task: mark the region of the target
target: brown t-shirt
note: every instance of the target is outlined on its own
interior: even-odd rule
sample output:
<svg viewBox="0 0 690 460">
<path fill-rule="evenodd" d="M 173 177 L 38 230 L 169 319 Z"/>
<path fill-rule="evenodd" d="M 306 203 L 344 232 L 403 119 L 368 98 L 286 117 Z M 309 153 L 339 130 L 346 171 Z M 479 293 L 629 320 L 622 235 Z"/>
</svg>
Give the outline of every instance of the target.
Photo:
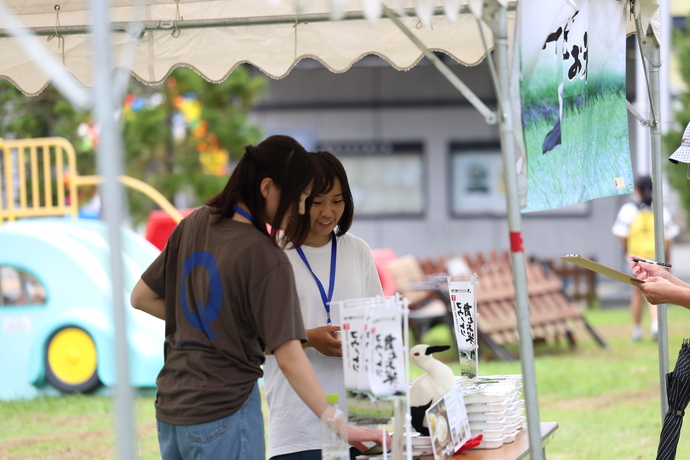
<svg viewBox="0 0 690 460">
<path fill-rule="evenodd" d="M 156 417 L 159 421 L 175 425 L 190 425 L 211 422 L 231 415 L 245 403 L 257 379 L 263 375 L 260 366 L 265 360 L 264 349 L 273 350 L 290 339 L 306 340 L 291 264 L 282 250 L 252 225 L 224 219 L 217 222 L 205 206 L 178 223 L 163 251 L 142 276 L 143 281 L 166 301 L 165 363 L 157 379 Z"/>
</svg>

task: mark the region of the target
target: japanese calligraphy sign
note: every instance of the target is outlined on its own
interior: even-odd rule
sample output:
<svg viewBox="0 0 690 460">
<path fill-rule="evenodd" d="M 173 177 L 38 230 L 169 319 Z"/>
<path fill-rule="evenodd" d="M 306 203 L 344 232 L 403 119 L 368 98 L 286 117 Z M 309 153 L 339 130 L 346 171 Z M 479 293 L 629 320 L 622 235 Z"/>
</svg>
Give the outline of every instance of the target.
<svg viewBox="0 0 690 460">
<path fill-rule="evenodd" d="M 627 3 L 613 0 L 580 0 L 576 2 L 549 0 L 521 0 L 518 5 L 517 39 L 520 65 L 521 133 L 527 159 L 527 204 L 523 212 L 538 211 L 568 206 L 601 197 L 633 193 L 633 177 L 629 146 L 625 84 L 626 26 Z"/>
<path fill-rule="evenodd" d="M 364 369 L 364 361 L 362 353 L 365 330 L 365 308 L 361 306 L 351 306 L 348 308 L 341 308 L 341 334 L 343 358 L 345 384 L 345 388 L 360 389 L 359 377 L 360 371 Z"/>
<path fill-rule="evenodd" d="M 337 302 L 342 333 L 344 378 L 347 395 L 348 418 L 351 423 L 366 425 L 381 423 L 389 423 L 393 416 L 394 397 L 407 391 L 408 372 L 406 364 L 406 346 L 404 342 L 403 332 L 406 321 L 406 303 L 400 296 L 388 297 L 380 297 Z"/>
<path fill-rule="evenodd" d="M 448 281 L 449 293 L 458 347 L 458 350 L 473 351 L 477 348 L 476 321 L 476 305 L 475 282 L 469 279 L 466 281 Z"/>
<path fill-rule="evenodd" d="M 371 309 L 368 317 L 369 331 L 367 344 L 369 348 L 368 377 L 370 388 L 374 394 L 394 394 L 404 389 L 407 384 L 404 374 L 402 328 L 402 313 L 399 309 L 389 308 Z"/>
<path fill-rule="evenodd" d="M 455 333 L 459 355 L 461 374 L 471 378 L 477 375 L 478 371 L 477 353 L 478 347 L 476 318 L 477 320 L 475 287 L 477 283 L 476 275 L 466 276 L 447 277 L 447 281 L 449 292 L 450 305 L 453 316 Z"/>
</svg>

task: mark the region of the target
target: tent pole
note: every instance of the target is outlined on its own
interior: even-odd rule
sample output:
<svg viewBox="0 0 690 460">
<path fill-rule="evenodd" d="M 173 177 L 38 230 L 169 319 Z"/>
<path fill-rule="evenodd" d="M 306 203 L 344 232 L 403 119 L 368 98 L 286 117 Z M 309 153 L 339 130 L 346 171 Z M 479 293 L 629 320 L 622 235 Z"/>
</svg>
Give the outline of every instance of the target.
<svg viewBox="0 0 690 460">
<path fill-rule="evenodd" d="M 654 207 L 654 227 L 655 253 L 656 261 L 666 262 L 664 229 L 662 176 L 663 172 L 661 153 L 661 133 L 659 81 L 659 70 L 661 66 L 661 59 L 660 46 L 650 29 L 648 34 L 641 30 L 640 22 L 637 18 L 636 25 L 640 55 L 647 59 L 650 66 L 648 70 L 648 88 L 652 118 L 649 122 L 651 146 L 652 179 L 655 185 L 652 190 Z M 658 349 L 660 388 L 661 416 L 662 421 L 668 410 L 668 404 L 666 382 L 666 375 L 669 371 L 667 316 L 667 304 L 658 305 Z"/>
<path fill-rule="evenodd" d="M 123 269 L 121 235 L 122 209 L 123 205 L 122 190 L 117 179 L 122 168 L 121 161 L 121 139 L 114 115 L 115 109 L 112 94 L 111 51 L 108 25 L 109 1 L 91 0 L 91 12 L 93 27 L 93 38 L 95 86 L 94 97 L 96 119 L 101 124 L 100 140 L 97 152 L 97 164 L 100 175 L 104 177 L 104 183 L 99 187 L 104 202 L 103 210 L 108 229 L 108 237 L 110 248 L 110 263 L 115 350 L 117 377 L 115 389 L 115 405 L 118 455 L 120 459 L 136 459 L 135 443 L 136 433 L 133 424 L 134 416 L 133 411 L 134 401 L 132 388 L 130 384 L 128 350 L 126 334 L 126 318 L 123 279 Z"/>
<path fill-rule="evenodd" d="M 650 127 L 652 161 L 653 193 L 653 203 L 657 204 L 654 209 L 655 245 L 656 261 L 666 262 L 663 207 L 662 167 L 661 156 L 661 125 L 659 117 L 660 111 L 659 86 L 660 47 L 655 43 L 650 61 L 651 65 L 650 74 L 650 90 L 652 94 L 652 105 L 654 109 L 653 113 L 657 115 Z M 658 344 L 661 399 L 661 414 L 662 420 L 668 410 L 668 404 L 666 384 L 666 375 L 669 371 L 668 339 L 667 322 L 667 304 L 658 305 Z"/>
<path fill-rule="evenodd" d="M 661 124 L 658 116 L 660 112 L 659 89 L 660 49 L 655 41 L 650 58 L 650 87 L 653 111 L 657 115 L 650 127 L 652 162 L 652 173 L 653 181 L 656 185 L 653 189 L 653 203 L 663 204 L 662 170 L 661 155 Z M 666 391 L 666 375 L 669 371 L 667 320 L 667 304 L 658 305 L 658 341 L 662 420 L 668 409 L 668 403 Z M 666 262 L 665 247 L 663 206 L 656 205 L 654 209 L 654 216 L 656 257 L 659 262 Z"/>
<path fill-rule="evenodd" d="M 500 136 L 505 181 L 510 244 L 510 254 L 512 266 L 519 337 L 519 344 L 523 381 L 523 391 L 526 405 L 528 432 L 531 458 L 535 460 L 545 460 L 545 454 L 541 439 L 539 412 L 534 361 L 534 356 L 526 276 L 525 261 L 521 228 L 521 219 L 517 177 L 516 173 L 514 131 L 509 97 L 510 79 L 507 34 L 507 8 L 499 7 L 494 24 L 489 24 L 494 34 L 496 65 L 499 87 L 495 90 L 501 92 L 501 96 L 496 99 L 506 102 L 500 106 Z"/>
<path fill-rule="evenodd" d="M 498 101 L 507 101 L 501 105 L 500 132 L 506 189 L 511 248 L 511 260 L 513 268 L 513 279 L 515 290 L 523 381 L 523 388 L 526 404 L 527 419 L 531 458 L 535 460 L 545 460 L 545 453 L 542 446 L 538 404 L 534 366 L 534 358 L 528 302 L 525 262 L 521 231 L 521 218 L 519 208 L 518 188 L 515 163 L 512 117 L 509 105 L 508 91 L 510 79 L 508 60 L 507 25 L 507 8 L 501 6 L 497 14 L 498 22 L 493 27 L 500 87 L 496 87 Z M 483 110 L 484 104 L 432 53 L 408 30 L 391 10 L 384 6 L 384 14 L 400 28 L 430 60 L 436 67 L 485 117 L 488 124 L 496 123 L 495 114 Z M 468 97 L 468 92 L 476 101 Z"/>
</svg>

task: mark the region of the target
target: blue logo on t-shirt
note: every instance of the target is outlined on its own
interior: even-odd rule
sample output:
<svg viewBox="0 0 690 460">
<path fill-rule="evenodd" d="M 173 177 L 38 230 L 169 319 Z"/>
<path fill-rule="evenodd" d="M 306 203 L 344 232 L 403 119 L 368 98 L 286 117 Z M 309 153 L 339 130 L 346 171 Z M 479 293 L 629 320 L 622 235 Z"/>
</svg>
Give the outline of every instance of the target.
<svg viewBox="0 0 690 460">
<path fill-rule="evenodd" d="M 180 296 L 184 315 L 194 328 L 205 332 L 209 340 L 218 336 L 212 332 L 210 324 L 218 317 L 223 297 L 223 291 L 217 264 L 213 255 L 205 251 L 196 251 L 184 261 L 183 268 L 183 276 Z M 197 304 L 198 315 L 194 313 L 190 310 L 187 297 L 186 279 L 195 267 L 204 267 L 208 273 L 209 281 L 209 297 L 207 305 L 203 305 L 203 301 L 199 300 Z"/>
</svg>

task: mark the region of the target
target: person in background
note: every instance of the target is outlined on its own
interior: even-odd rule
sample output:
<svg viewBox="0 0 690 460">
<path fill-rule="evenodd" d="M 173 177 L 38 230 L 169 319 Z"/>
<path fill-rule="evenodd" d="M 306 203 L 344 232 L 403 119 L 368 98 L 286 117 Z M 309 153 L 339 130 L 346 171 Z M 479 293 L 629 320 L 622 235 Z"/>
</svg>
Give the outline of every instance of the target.
<svg viewBox="0 0 690 460">
<path fill-rule="evenodd" d="M 674 276 L 666 269 L 658 265 L 641 262 L 629 261 L 632 272 L 638 279 L 633 282 L 649 302 L 655 304 L 675 304 L 690 309 L 690 285 Z M 673 164 L 683 163 L 688 164 L 687 177 L 690 181 L 690 124 L 688 124 L 684 132 L 681 144 L 669 158 Z"/>
<path fill-rule="evenodd" d="M 165 361 L 157 379 L 156 412 L 160 450 L 162 459 L 223 459 L 244 460 L 265 458 L 264 427 L 258 383 L 267 349 L 273 353 L 278 366 L 291 386 L 310 410 L 313 421 L 329 414 L 325 394 L 301 346 L 306 339 L 291 265 L 277 241 L 280 229 L 298 247 L 307 237 L 308 229 L 299 218 L 305 211 L 305 203 L 316 175 L 313 158 L 291 137 L 273 135 L 256 146 L 249 146 L 222 191 L 178 224 L 161 254 L 142 275 L 132 292 L 131 303 L 136 308 L 165 320 Z M 348 431 L 349 443 L 362 447 L 361 441 L 382 441 L 381 431 L 349 426 Z"/>
<path fill-rule="evenodd" d="M 341 404 L 346 402 L 341 343 L 332 334 L 340 329 L 338 313 L 330 309 L 330 301 L 374 297 L 383 293 L 370 248 L 364 241 L 348 232 L 353 219 L 354 205 L 346 173 L 340 161 L 329 152 L 315 152 L 315 159 L 324 181 L 312 189 L 310 212 L 302 218 L 309 224 L 309 234 L 301 247 L 288 246 L 286 253 L 293 268 L 303 319 L 307 330 L 308 342 L 301 344 L 327 394 L 338 393 Z M 274 460 L 302 460 L 321 459 L 321 440 L 319 420 L 314 418 L 280 371 L 278 360 L 268 355 L 264 368 L 266 394 L 269 411 L 269 459 Z M 352 449 L 351 458 L 360 453 Z"/>
<path fill-rule="evenodd" d="M 654 223 L 654 216 L 652 206 L 652 179 L 648 176 L 640 176 L 635 181 L 634 200 L 623 205 L 619 211 L 612 229 L 612 233 L 620 238 L 627 258 L 632 254 L 648 260 L 655 260 Z M 640 290 L 632 289 L 630 305 L 633 322 L 633 329 L 631 335 L 631 340 L 638 341 L 642 339 L 642 331 L 641 326 L 643 311 L 644 298 Z M 667 261 L 670 253 L 671 242 L 678 234 L 680 230 L 671 217 L 670 213 L 664 207 L 664 222 L 665 252 Z M 658 331 L 657 308 L 655 304 L 649 303 L 650 325 L 650 336 L 656 341 Z"/>
</svg>

